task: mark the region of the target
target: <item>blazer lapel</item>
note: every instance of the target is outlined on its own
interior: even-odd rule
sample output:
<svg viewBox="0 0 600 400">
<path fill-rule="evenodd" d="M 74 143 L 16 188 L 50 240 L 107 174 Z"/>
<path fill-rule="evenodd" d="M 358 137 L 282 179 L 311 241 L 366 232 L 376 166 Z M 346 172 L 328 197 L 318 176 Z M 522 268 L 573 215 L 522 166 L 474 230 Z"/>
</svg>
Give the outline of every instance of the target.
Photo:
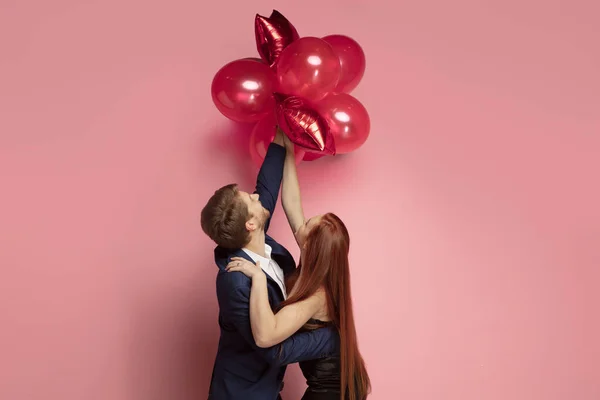
<svg viewBox="0 0 600 400">
<path fill-rule="evenodd" d="M 266 241 L 272 249 L 271 257 L 275 260 L 283 271 L 286 278 L 295 271 L 296 267 L 295 261 L 290 253 L 282 246 L 269 236 L 266 236 Z"/>
<path fill-rule="evenodd" d="M 272 249 L 271 257 L 275 260 L 282 269 L 286 277 L 295 270 L 295 263 L 290 253 L 270 237 L 266 235 L 266 241 Z M 254 263 L 253 259 L 242 249 L 238 249 L 234 250 L 217 247 L 215 250 L 215 261 L 220 270 L 224 272 L 227 265 L 233 257 L 240 257 Z M 276 307 L 279 303 L 285 299 L 285 295 L 282 291 L 278 283 L 263 269 L 263 271 L 267 277 L 269 292 L 269 300 L 273 308 Z"/>
<path fill-rule="evenodd" d="M 263 273 L 264 272 L 267 278 L 268 286 L 273 290 L 269 292 L 275 292 L 278 296 L 272 299 L 272 295 L 268 296 L 273 309 L 285 298 L 285 297 L 281 290 L 281 289 L 278 283 L 263 269 Z M 243 258 L 253 263 L 254 261 L 243 249 L 239 249 L 234 251 L 233 251 L 228 261 L 233 257 L 238 257 Z"/>
</svg>

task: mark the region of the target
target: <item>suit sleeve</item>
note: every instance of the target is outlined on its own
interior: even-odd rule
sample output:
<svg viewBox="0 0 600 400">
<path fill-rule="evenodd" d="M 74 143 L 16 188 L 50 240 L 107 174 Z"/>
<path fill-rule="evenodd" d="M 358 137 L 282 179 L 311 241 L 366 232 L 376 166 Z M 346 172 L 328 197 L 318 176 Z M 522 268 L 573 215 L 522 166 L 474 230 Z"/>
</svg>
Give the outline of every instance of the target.
<svg viewBox="0 0 600 400">
<path fill-rule="evenodd" d="M 228 323 L 232 324 L 245 340 L 270 364 L 274 366 L 281 366 L 302 361 L 326 357 L 339 353 L 339 336 L 336 330 L 332 328 L 322 328 L 308 332 L 296 333 L 281 343 L 270 348 L 259 348 L 255 343 L 251 329 L 249 313 L 249 307 L 250 287 L 239 286 L 234 289 L 223 294 L 219 300 L 221 311 L 226 318 Z"/>
<path fill-rule="evenodd" d="M 264 208 L 270 212 L 271 216 L 265 224 L 265 232 L 267 231 L 273 214 L 275 209 L 281 185 L 283 174 L 283 170 L 286 154 L 286 150 L 284 147 L 271 143 L 268 148 L 265 158 L 258 174 L 256 185 L 255 193 L 259 194 L 259 198 Z"/>
</svg>

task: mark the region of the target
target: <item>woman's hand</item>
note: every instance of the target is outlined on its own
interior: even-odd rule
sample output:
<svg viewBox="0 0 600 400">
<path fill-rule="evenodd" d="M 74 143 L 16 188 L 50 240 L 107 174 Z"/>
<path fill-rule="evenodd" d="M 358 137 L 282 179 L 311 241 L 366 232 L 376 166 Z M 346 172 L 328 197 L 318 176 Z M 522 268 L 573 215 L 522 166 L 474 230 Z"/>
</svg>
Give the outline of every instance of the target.
<svg viewBox="0 0 600 400">
<path fill-rule="evenodd" d="M 230 263 L 227 265 L 226 270 L 228 272 L 241 272 L 252 279 L 261 276 L 266 277 L 262 270 L 260 266 L 260 261 L 255 264 L 243 258 L 237 257 L 232 257 Z"/>
<path fill-rule="evenodd" d="M 283 133 L 282 134 L 283 138 L 282 139 L 285 147 L 288 153 L 294 155 L 294 145 L 286 134 L 279 128 L 278 127 L 278 131 Z"/>
</svg>

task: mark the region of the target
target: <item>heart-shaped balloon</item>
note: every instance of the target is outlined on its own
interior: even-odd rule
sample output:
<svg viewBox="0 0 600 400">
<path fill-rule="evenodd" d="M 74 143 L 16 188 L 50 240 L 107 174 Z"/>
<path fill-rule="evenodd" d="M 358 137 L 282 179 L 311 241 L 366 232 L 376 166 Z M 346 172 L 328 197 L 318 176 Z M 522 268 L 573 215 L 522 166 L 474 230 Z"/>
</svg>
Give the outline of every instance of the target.
<svg viewBox="0 0 600 400">
<path fill-rule="evenodd" d="M 286 96 L 282 94 L 276 93 L 274 95 L 277 103 L 276 110 L 277 121 L 279 126 L 286 134 L 292 142 L 308 151 L 326 155 L 336 155 L 336 150 L 335 143 L 326 120 L 309 104 L 301 98 L 296 96 Z"/>
<path fill-rule="evenodd" d="M 275 64 L 284 48 L 299 38 L 298 32 L 288 19 L 274 9 L 270 17 L 265 17 L 257 14 L 255 18 L 255 33 L 257 49 L 261 57 L 271 66 Z"/>
</svg>

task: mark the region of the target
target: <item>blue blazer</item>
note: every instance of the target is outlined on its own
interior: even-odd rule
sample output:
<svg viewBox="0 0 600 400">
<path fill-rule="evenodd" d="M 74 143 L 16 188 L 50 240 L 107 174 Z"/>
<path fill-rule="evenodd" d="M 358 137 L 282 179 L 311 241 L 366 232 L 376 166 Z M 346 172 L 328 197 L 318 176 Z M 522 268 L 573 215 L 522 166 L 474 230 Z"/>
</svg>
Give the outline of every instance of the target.
<svg viewBox="0 0 600 400">
<path fill-rule="evenodd" d="M 214 252 L 215 261 L 219 269 L 216 280 L 216 287 L 219 309 L 220 338 L 209 391 L 209 400 L 276 400 L 283 386 L 283 379 L 287 364 L 339 354 L 339 335 L 334 329 L 325 328 L 303 333 L 297 333 L 278 345 L 270 348 L 260 348 L 256 346 L 250 326 L 249 307 L 251 280 L 240 272 L 226 272 L 225 268 L 232 257 L 241 257 L 253 261 L 242 249 L 233 250 L 217 247 Z M 263 206 L 273 215 L 281 184 L 286 151 L 282 146 L 271 144 L 257 178 L 256 191 Z M 265 243 L 272 247 L 272 257 L 283 270 L 286 276 L 293 272 L 296 266 L 294 259 L 288 251 L 267 234 Z M 281 289 L 267 273 L 268 298 L 271 306 L 274 310 L 284 299 Z M 270 218 L 264 227 L 267 232 L 270 222 Z"/>
</svg>

